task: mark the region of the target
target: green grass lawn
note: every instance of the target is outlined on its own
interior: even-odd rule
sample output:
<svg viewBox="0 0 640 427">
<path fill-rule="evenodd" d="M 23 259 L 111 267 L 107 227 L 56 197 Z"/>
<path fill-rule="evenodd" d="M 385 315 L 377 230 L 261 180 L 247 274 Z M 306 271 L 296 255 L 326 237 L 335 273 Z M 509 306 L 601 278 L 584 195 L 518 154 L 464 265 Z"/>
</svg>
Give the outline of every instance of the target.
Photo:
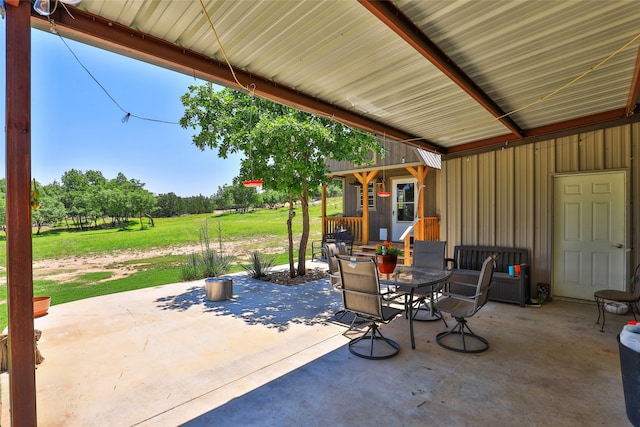
<svg viewBox="0 0 640 427">
<path fill-rule="evenodd" d="M 181 245 L 198 245 L 201 225 L 207 222 L 212 245 L 217 249 L 218 241 L 218 225 L 220 225 L 223 242 L 247 242 L 242 246 L 247 252 L 264 249 L 264 238 L 275 247 L 286 246 L 288 208 L 256 210 L 245 214 L 210 214 L 192 215 L 174 218 L 159 218 L 155 220 L 155 227 L 149 227 L 145 219 L 142 230 L 138 222 L 132 223 L 127 230 L 105 229 L 82 231 L 70 231 L 60 228 L 43 230 L 39 236 L 33 235 L 33 261 L 78 256 L 108 254 L 123 250 L 137 250 L 142 251 Z M 34 295 L 51 295 L 53 305 L 91 297 L 179 282 L 181 278 L 181 265 L 186 261 L 186 255 L 168 255 L 140 260 L 132 259 L 127 261 L 135 269 L 134 273 L 124 278 L 110 279 L 112 273 L 107 271 L 87 273 L 71 281 L 34 280 Z M 321 205 L 310 205 L 310 216 L 311 228 L 310 241 L 321 239 Z M 0 285 L 0 330 L 7 325 L 7 285 Z M 0 277 L 6 276 L 6 237 L 0 236 Z M 327 215 L 338 214 L 342 211 L 341 198 L 327 200 Z M 297 214 L 294 224 L 294 243 L 296 250 L 302 228 L 300 208 L 296 207 Z M 276 264 L 288 264 L 288 254 L 284 251 L 276 255 Z M 261 243 L 257 245 L 250 242 L 257 237 L 261 237 Z M 231 271 L 242 271 L 242 266 L 235 264 Z M 311 254 L 311 244 L 308 245 L 307 260 Z"/>
</svg>

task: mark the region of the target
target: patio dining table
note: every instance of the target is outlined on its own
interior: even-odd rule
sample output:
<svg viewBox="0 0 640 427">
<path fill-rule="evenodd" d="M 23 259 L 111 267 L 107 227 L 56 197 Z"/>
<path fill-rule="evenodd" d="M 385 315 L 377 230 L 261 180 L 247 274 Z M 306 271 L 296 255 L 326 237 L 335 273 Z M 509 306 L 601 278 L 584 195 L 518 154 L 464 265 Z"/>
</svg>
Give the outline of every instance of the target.
<svg viewBox="0 0 640 427">
<path fill-rule="evenodd" d="M 448 280 L 452 274 L 452 270 L 446 270 L 407 266 L 398 265 L 392 274 L 380 274 L 380 283 L 399 287 L 400 289 L 409 293 L 409 298 L 407 306 L 410 331 L 411 345 L 412 349 L 415 349 L 415 342 L 413 326 L 413 305 L 415 292 L 418 290 L 422 293 L 428 293 L 432 294 L 440 284 Z M 432 304 L 430 307 L 433 310 Z"/>
</svg>

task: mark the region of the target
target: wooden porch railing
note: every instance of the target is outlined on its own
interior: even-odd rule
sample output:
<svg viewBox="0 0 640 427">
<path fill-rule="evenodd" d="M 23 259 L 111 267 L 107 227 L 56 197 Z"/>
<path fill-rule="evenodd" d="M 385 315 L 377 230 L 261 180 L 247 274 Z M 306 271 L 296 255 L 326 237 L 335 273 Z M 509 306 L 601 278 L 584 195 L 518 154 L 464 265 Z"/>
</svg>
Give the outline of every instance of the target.
<svg viewBox="0 0 640 427">
<path fill-rule="evenodd" d="M 363 217 L 324 217 L 322 221 L 322 229 L 323 235 L 329 233 L 338 231 L 341 229 L 346 229 L 351 231 L 355 238 L 355 241 L 364 244 L 370 243 L 363 241 Z M 416 221 L 413 227 L 413 234 L 414 240 L 432 240 L 436 241 L 440 240 L 440 217 L 426 217 Z M 410 232 L 404 242 L 407 251 L 410 247 Z M 407 253 L 404 259 L 410 259 Z"/>
<path fill-rule="evenodd" d="M 440 217 L 426 217 L 421 219 L 420 219 L 414 228 L 414 240 L 421 240 L 440 241 Z"/>
<path fill-rule="evenodd" d="M 354 236 L 356 242 L 363 242 L 363 221 L 362 217 L 324 217 L 322 220 L 322 229 L 323 235 L 334 232 L 338 232 L 341 230 L 349 230 Z"/>
</svg>

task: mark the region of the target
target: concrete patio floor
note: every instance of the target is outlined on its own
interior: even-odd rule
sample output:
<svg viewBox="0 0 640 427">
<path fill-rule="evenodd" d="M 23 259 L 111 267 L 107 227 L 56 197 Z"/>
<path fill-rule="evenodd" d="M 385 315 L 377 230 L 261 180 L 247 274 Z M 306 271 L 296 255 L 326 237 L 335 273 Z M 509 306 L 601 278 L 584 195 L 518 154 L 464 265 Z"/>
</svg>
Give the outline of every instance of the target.
<svg viewBox="0 0 640 427">
<path fill-rule="evenodd" d="M 332 313 L 340 308 L 340 296 L 331 291 L 327 280 L 296 286 L 280 286 L 240 276 L 234 276 L 234 299 L 223 302 L 206 302 L 202 281 L 175 284 L 88 299 L 51 307 L 48 315 L 37 319 L 34 326 L 44 332 L 38 346 L 46 360 L 36 370 L 38 419 L 39 426 L 324 426 L 328 425 L 475 426 L 567 426 L 586 425 L 627 426 L 616 336 L 630 316 L 608 316 L 605 333 L 600 333 L 595 305 L 557 300 L 537 308 L 491 302 L 469 321 L 472 328 L 490 341 L 489 351 L 475 355 L 458 354 L 438 347 L 433 337 L 445 328 L 441 322 L 416 322 L 416 350 L 410 349 L 408 323 L 402 316 L 381 328 L 384 334 L 400 343 L 400 354 L 390 360 L 372 361 L 354 357 L 346 348 L 345 326 L 332 321 Z M 8 374 L 4 373 L 2 379 L 2 425 L 9 425 Z M 326 269 L 326 264 L 310 263 Z"/>
</svg>

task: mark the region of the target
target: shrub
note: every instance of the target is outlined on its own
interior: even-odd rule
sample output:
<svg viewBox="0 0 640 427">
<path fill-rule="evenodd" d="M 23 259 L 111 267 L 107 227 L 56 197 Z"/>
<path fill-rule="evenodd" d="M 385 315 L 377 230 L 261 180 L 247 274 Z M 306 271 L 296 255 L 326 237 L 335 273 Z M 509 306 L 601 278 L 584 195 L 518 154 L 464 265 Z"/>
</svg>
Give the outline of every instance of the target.
<svg viewBox="0 0 640 427">
<path fill-rule="evenodd" d="M 251 252 L 250 258 L 251 264 L 242 265 L 243 269 L 249 273 L 252 278 L 257 279 L 267 276 L 267 274 L 275 262 L 275 256 L 269 256 L 262 254 L 257 251 Z"/>
<path fill-rule="evenodd" d="M 199 259 L 197 253 L 192 253 L 188 255 L 187 261 L 181 268 L 181 277 L 183 281 L 191 281 L 200 278 L 199 269 Z"/>
</svg>

